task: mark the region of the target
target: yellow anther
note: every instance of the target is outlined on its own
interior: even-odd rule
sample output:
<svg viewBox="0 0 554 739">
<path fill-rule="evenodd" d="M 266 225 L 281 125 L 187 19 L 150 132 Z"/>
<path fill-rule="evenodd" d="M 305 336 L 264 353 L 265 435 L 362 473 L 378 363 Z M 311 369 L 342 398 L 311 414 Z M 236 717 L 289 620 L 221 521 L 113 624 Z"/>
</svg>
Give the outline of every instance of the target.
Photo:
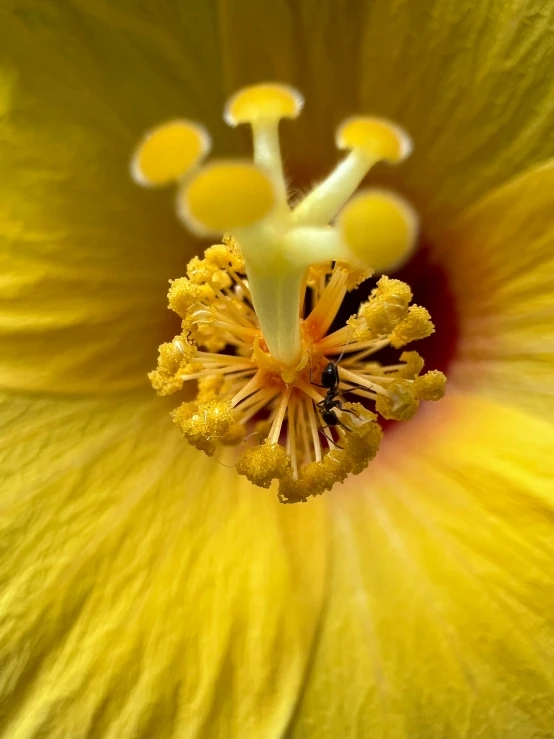
<svg viewBox="0 0 554 739">
<path fill-rule="evenodd" d="M 292 470 L 288 470 L 284 478 L 279 481 L 279 499 L 283 502 L 290 503 L 304 501 L 313 496 L 320 495 L 326 490 L 330 490 L 336 482 L 341 482 L 347 477 L 349 470 L 347 455 L 341 450 L 337 449 L 324 457 L 322 461 L 308 463 L 302 467 L 297 479 L 293 478 Z"/>
<path fill-rule="evenodd" d="M 199 285 L 210 281 L 213 274 L 217 268 L 211 264 L 205 259 L 201 259 L 195 255 L 189 262 L 187 266 L 187 277 L 194 284 Z"/>
<path fill-rule="evenodd" d="M 251 123 L 261 120 L 278 120 L 282 118 L 297 118 L 304 104 L 303 96 L 295 89 L 286 85 L 278 84 L 257 84 L 240 90 L 231 97 L 225 106 L 224 119 L 229 125 L 234 126 L 243 123 Z"/>
<path fill-rule="evenodd" d="M 302 477 L 295 479 L 292 476 L 292 472 L 289 472 L 288 476 L 279 482 L 278 497 L 279 501 L 284 504 L 291 503 L 306 502 L 309 496 L 320 494 L 320 491 L 310 490 L 304 481 Z"/>
<path fill-rule="evenodd" d="M 348 320 L 348 324 L 354 331 L 356 340 L 368 340 L 389 335 L 400 321 L 407 315 L 409 303 L 412 297 L 412 293 L 408 285 L 400 281 L 383 276 L 373 290 L 369 300 L 361 305 L 357 315 Z"/>
<path fill-rule="evenodd" d="M 402 379 L 399 379 L 388 385 L 386 394 L 379 394 L 376 403 L 376 410 L 382 417 L 388 420 L 396 420 L 403 421 L 408 420 L 414 415 L 417 410 L 419 405 L 419 401 L 416 395 L 414 382 Z"/>
<path fill-rule="evenodd" d="M 428 371 L 425 375 L 415 378 L 415 390 L 419 399 L 427 401 L 437 401 L 444 397 L 445 391 L 446 378 L 444 374 L 438 370 Z"/>
<path fill-rule="evenodd" d="M 204 306 L 196 303 L 189 310 L 186 318 L 182 322 L 183 334 L 188 335 L 200 347 L 204 347 L 210 352 L 217 352 L 222 350 L 227 344 L 227 340 L 224 334 L 215 323 L 218 318 L 218 313 L 214 304 L 208 304 Z"/>
<path fill-rule="evenodd" d="M 346 468 L 346 464 L 327 465 L 325 462 L 327 455 L 322 461 L 309 463 L 304 466 L 301 471 L 301 483 L 309 495 L 317 495 L 321 494 L 326 490 L 330 490 L 336 482 L 344 480 L 347 474 Z M 280 485 L 281 493 L 284 493 L 291 481 L 287 480 Z"/>
<path fill-rule="evenodd" d="M 195 174 L 178 195 L 178 212 L 190 229 L 200 235 L 221 234 L 229 230 L 237 230 L 251 225 L 267 217 L 275 206 L 275 189 L 270 177 L 259 167 L 248 161 L 231 160 L 216 162 L 206 166 Z"/>
<path fill-rule="evenodd" d="M 342 415 L 341 420 L 349 429 L 354 430 L 360 429 L 360 427 L 366 424 L 377 420 L 377 416 L 366 408 L 361 403 L 355 402 L 345 402 L 342 406 L 343 409 L 347 411 L 352 411 L 352 413 Z"/>
<path fill-rule="evenodd" d="M 207 263 L 219 269 L 231 269 L 236 272 L 240 272 L 244 271 L 244 260 L 236 247 L 232 248 L 225 244 L 218 244 L 210 247 L 205 251 L 205 259 Z"/>
<path fill-rule="evenodd" d="M 159 396 L 169 395 L 181 389 L 185 378 L 182 373 L 195 355 L 197 348 L 183 337 L 176 337 L 173 342 L 160 344 L 159 350 L 158 365 L 156 370 L 147 374 L 150 380 L 153 388 Z"/>
<path fill-rule="evenodd" d="M 374 161 L 384 160 L 392 162 L 398 162 L 406 158 L 412 152 L 412 142 L 408 135 L 399 127 L 386 119 L 360 116 L 347 119 L 341 124 L 336 133 L 336 144 L 339 149 L 348 150 L 356 150 L 364 154 Z"/>
<path fill-rule="evenodd" d="M 208 283 L 216 290 L 221 290 L 230 288 L 233 285 L 232 280 L 229 275 L 224 269 L 219 269 L 214 271 Z"/>
<path fill-rule="evenodd" d="M 371 277 L 373 273 L 373 268 L 363 268 L 357 269 L 346 263 L 342 263 L 339 261 L 336 267 L 344 267 L 347 271 L 346 290 L 350 292 L 358 288 L 363 282 Z"/>
<path fill-rule="evenodd" d="M 219 290 L 230 287 L 232 283 L 231 277 L 225 269 L 221 269 L 216 266 L 212 260 L 195 257 L 187 264 L 187 275 L 191 282 L 198 285 L 206 283 L 215 290 Z"/>
<path fill-rule="evenodd" d="M 190 308 L 197 303 L 211 302 L 215 298 L 215 294 L 210 286 L 206 284 L 195 284 L 187 278 L 180 278 L 172 282 L 168 295 L 169 307 L 183 319 L 187 318 Z"/>
<path fill-rule="evenodd" d="M 374 422 L 375 415 L 368 412 L 372 419 L 367 420 L 356 429 L 343 435 L 344 449 L 333 449 L 319 462 L 312 462 L 305 465 L 301 468 L 297 479 L 294 479 L 290 468 L 280 482 L 279 487 L 279 499 L 283 502 L 293 502 L 304 501 L 309 497 L 322 494 L 326 490 L 330 490 L 338 482 L 344 481 L 349 474 L 359 474 L 376 455 L 382 436 L 382 430 L 378 424 Z"/>
<path fill-rule="evenodd" d="M 346 434 L 344 450 L 349 460 L 351 474 L 358 474 L 364 470 L 372 459 L 376 456 L 383 434 L 381 427 L 375 421 L 371 421 L 364 424 L 353 432 Z"/>
<path fill-rule="evenodd" d="M 411 289 L 408 284 L 396 279 L 392 279 L 386 276 L 382 276 L 379 280 L 376 287 L 372 291 L 370 301 L 374 299 L 382 301 L 387 308 L 394 319 L 399 320 L 405 316 L 409 304 L 413 296 Z"/>
<path fill-rule="evenodd" d="M 353 314 L 347 321 L 347 325 L 349 328 L 351 340 L 358 342 L 375 339 L 378 335 L 373 332 L 369 327 L 367 322 L 357 314 Z"/>
<path fill-rule="evenodd" d="M 431 320 L 429 312 L 424 308 L 413 304 L 409 309 L 407 314 L 403 320 L 397 324 L 393 332 L 390 336 L 390 341 L 392 346 L 397 349 L 413 341 L 422 339 L 431 335 L 434 331 L 434 326 Z"/>
<path fill-rule="evenodd" d="M 328 484 L 332 485 L 337 482 L 343 482 L 350 472 L 351 468 L 349 457 L 345 450 L 336 448 L 331 450 L 322 460 L 324 469 Z"/>
<path fill-rule="evenodd" d="M 226 400 L 213 400 L 206 403 L 189 402 L 184 403 L 172 412 L 172 417 L 182 434 L 190 444 L 203 451 L 210 456 L 214 453 L 217 441 L 231 428 L 235 421 L 230 401 Z"/>
<path fill-rule="evenodd" d="M 270 443 L 266 441 L 262 445 L 249 448 L 242 453 L 237 462 L 236 467 L 237 472 L 243 475 L 251 482 L 263 488 L 268 488 L 273 480 L 283 478 L 290 461 L 282 445 Z"/>
<path fill-rule="evenodd" d="M 137 183 L 146 186 L 162 186 L 178 180 L 207 155 L 211 147 L 211 139 L 206 129 L 198 124 L 185 120 L 177 120 L 160 125 L 146 134 L 137 148 L 131 163 L 131 172 L 134 179 Z"/>
<path fill-rule="evenodd" d="M 214 272 L 210 281 L 210 285 L 216 290 L 229 289 L 233 284 L 232 280 L 227 272 L 223 269 L 219 269 Z"/>
<path fill-rule="evenodd" d="M 407 352 L 403 352 L 400 357 L 400 361 L 405 363 L 405 366 L 400 370 L 399 375 L 403 378 L 412 380 L 418 376 L 424 367 L 424 360 L 416 351 L 409 351 Z"/>
<path fill-rule="evenodd" d="M 390 192 L 379 190 L 364 190 L 348 203 L 337 219 L 337 225 L 342 237 L 352 256 L 352 263 L 361 267 L 370 267 L 379 272 L 397 267 L 405 261 L 413 249 L 417 234 L 418 220 L 414 210 L 407 202 Z"/>
<path fill-rule="evenodd" d="M 209 324 L 216 320 L 217 316 L 217 310 L 214 301 L 213 291 L 207 292 L 209 285 L 193 286 L 194 287 L 206 288 L 206 296 L 203 303 L 195 302 L 188 310 L 187 316 L 183 320 L 181 324 L 183 332 L 189 332 L 195 336 L 195 332 L 204 324 Z"/>
</svg>

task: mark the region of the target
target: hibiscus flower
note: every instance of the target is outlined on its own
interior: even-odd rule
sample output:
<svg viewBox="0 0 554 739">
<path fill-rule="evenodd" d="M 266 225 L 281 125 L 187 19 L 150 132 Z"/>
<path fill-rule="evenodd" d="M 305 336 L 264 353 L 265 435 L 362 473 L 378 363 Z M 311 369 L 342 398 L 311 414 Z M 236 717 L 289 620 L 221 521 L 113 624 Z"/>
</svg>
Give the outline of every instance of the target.
<svg viewBox="0 0 554 739">
<path fill-rule="evenodd" d="M 554 11 L 531 1 L 470 7 L 445 1 L 340 3 L 163 2 L 149 7 L 131 1 L 46 3 L 16 0 L 0 9 L 1 213 L 1 451 L 0 730 L 5 737 L 434 737 L 549 737 L 554 723 L 552 530 L 554 465 L 552 319 L 554 141 L 551 136 Z M 438 330 L 420 348 L 428 366 L 448 374 L 449 395 L 386 432 L 378 454 L 365 471 L 304 504 L 283 506 L 274 495 L 184 443 L 171 420 L 172 399 L 156 398 L 147 380 L 159 346 L 180 329 L 166 309 L 167 280 L 180 277 L 201 246 L 180 225 L 166 193 L 140 190 L 128 177 L 128 160 L 143 132 L 162 120 L 188 118 L 206 123 L 220 156 L 246 156 L 250 141 L 221 120 L 222 103 L 237 89 L 263 80 L 280 81 L 303 91 L 307 105 L 296 123 L 283 125 L 285 166 L 300 188 L 322 178 L 338 159 L 332 132 L 351 114 L 369 114 L 395 121 L 411 134 L 414 152 L 399 168 L 375 168 L 373 182 L 396 190 L 417 209 L 423 242 L 406 274 L 418 301 L 430 310 Z"/>
</svg>

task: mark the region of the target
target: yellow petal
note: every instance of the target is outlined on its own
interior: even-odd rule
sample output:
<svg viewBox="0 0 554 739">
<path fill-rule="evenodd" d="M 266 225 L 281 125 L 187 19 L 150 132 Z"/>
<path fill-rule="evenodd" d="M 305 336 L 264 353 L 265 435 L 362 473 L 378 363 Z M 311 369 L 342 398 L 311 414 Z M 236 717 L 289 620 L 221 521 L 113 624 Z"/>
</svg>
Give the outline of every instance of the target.
<svg viewBox="0 0 554 739">
<path fill-rule="evenodd" d="M 450 397 L 433 407 L 429 416 L 396 437 L 394 431 L 368 472 L 330 495 L 333 544 L 333 563 L 326 610 L 308 681 L 288 735 L 293 739 L 351 737 L 387 739 L 448 739 L 549 736 L 554 722 L 554 675 L 552 671 L 554 635 L 554 540 L 551 533 L 554 513 L 554 430 L 544 422 L 484 401 L 461 396 Z"/>
<path fill-rule="evenodd" d="M 237 13 L 234 0 L 222 2 L 221 37 L 227 61 L 226 74 L 230 91 L 260 79 L 275 79 L 299 87 L 308 101 L 301 119 L 283 134 L 289 172 L 305 173 L 306 180 L 321 176 L 336 159 L 331 140 L 334 125 L 346 116 L 360 114 L 380 115 L 396 121 L 410 133 L 415 145 L 413 157 L 398 169 L 381 169 L 375 180 L 390 185 L 399 184 L 433 227 L 490 189 L 531 164 L 554 154 L 554 141 L 551 135 L 554 88 L 545 70 L 554 68 L 554 46 L 551 41 L 554 24 L 554 4 L 516 0 L 499 0 L 494 3 L 463 3 L 452 0 L 362 0 L 349 4 L 347 13 L 339 0 L 306 0 L 292 4 L 283 0 L 261 4 L 255 0 L 243 0 Z"/>
<path fill-rule="evenodd" d="M 213 134 L 229 135 L 220 113 L 225 94 L 220 91 L 220 61 L 214 3 L 188 4 L 165 14 L 135 5 L 78 2 L 42 5 L 15 3 L 0 9 L 2 40 L 0 67 L 0 159 L 3 165 L 0 186 L 0 386 L 33 391 L 92 392 L 145 387 L 155 347 L 171 333 L 165 299 L 168 279 L 176 277 L 197 246 L 178 223 L 167 195 L 141 191 L 130 179 L 128 163 L 142 132 L 161 120 L 189 116 L 209 123 Z"/>
<path fill-rule="evenodd" d="M 462 216 L 442 238 L 436 248 L 438 258 L 445 268 L 456 301 L 461 333 L 459 354 L 450 374 L 451 380 L 461 386 L 544 415 L 551 422 L 554 412 L 554 159 L 547 164 L 529 171 L 488 196 Z"/>
<path fill-rule="evenodd" d="M 13 396 L 2 402 L 0 532 L 2 597 L 0 603 L 0 689 L 2 732 L 11 739 L 41 735 L 53 737 L 259 737 L 283 735 L 305 676 L 322 606 L 326 559 L 324 502 L 294 507 L 279 505 L 274 494 L 254 488 L 232 470 L 184 446 L 169 418 L 164 402 L 32 399 Z"/>
</svg>

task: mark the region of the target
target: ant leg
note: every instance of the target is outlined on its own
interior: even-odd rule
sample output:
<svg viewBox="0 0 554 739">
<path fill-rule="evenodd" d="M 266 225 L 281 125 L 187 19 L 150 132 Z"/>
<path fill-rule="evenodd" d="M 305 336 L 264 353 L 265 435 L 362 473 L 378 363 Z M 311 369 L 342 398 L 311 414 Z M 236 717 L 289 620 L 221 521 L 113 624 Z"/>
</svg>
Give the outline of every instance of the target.
<svg viewBox="0 0 554 739">
<path fill-rule="evenodd" d="M 337 418 L 338 424 L 344 429 L 349 432 L 353 431 L 352 430 L 352 429 L 348 427 Z"/>
<path fill-rule="evenodd" d="M 353 415 L 360 420 L 360 416 L 359 416 L 353 411 L 349 409 L 345 409 L 343 406 L 343 402 L 337 399 L 332 402 L 332 407 L 343 412 Z"/>
<path fill-rule="evenodd" d="M 370 389 L 366 387 L 361 385 L 354 385 L 350 387 L 346 387 L 341 390 L 342 395 L 343 394 L 354 391 L 354 390 L 358 389 L 367 391 Z"/>
<path fill-rule="evenodd" d="M 342 447 L 330 437 L 325 434 L 324 430 L 325 428 L 329 428 L 327 425 L 326 427 L 320 428 L 318 429 L 321 434 L 329 441 L 333 444 L 333 446 L 339 449 L 343 450 L 343 447 Z"/>
<path fill-rule="evenodd" d="M 345 346 L 345 347 L 339 357 L 335 362 L 336 365 L 338 366 L 344 355 L 346 351 L 346 348 L 350 345 L 351 341 L 349 341 Z"/>
</svg>

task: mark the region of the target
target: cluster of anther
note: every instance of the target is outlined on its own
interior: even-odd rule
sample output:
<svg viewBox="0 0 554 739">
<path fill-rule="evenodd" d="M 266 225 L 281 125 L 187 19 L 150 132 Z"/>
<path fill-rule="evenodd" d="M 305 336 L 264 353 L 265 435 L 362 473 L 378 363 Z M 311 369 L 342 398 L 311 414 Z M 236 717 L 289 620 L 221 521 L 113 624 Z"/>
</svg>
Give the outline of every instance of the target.
<svg viewBox="0 0 554 739">
<path fill-rule="evenodd" d="M 254 311 L 238 245 L 231 237 L 225 243 L 207 248 L 204 259 L 193 258 L 187 267 L 187 276 L 172 282 L 169 293 L 169 305 L 182 319 L 182 332 L 159 350 L 158 368 L 149 375 L 153 386 L 161 396 L 179 391 L 185 382 L 198 381 L 197 399 L 184 403 L 173 412 L 173 419 L 190 444 L 212 456 L 219 446 L 241 446 L 235 469 L 255 484 L 266 489 L 274 479 L 279 480 L 279 495 L 282 501 L 298 501 L 323 492 L 352 474 L 360 473 L 376 454 L 382 434 L 376 415 L 363 405 L 334 400 L 347 392 L 374 402 L 376 411 L 386 419 L 407 420 L 416 412 L 420 400 L 437 400 L 443 395 L 445 379 L 441 372 L 422 373 L 423 359 L 415 352 L 402 352 L 399 364 L 385 366 L 367 359 L 389 344 L 397 348 L 428 335 L 434 330 L 426 309 L 410 305 L 412 295 L 407 284 L 382 276 L 372 294 L 341 330 L 326 333 L 347 290 L 355 288 L 364 274 L 356 274 L 342 264 L 323 265 L 310 271 L 306 285 L 312 309 L 301 323 L 304 364 L 283 378 L 283 366 L 269 353 Z M 333 367 L 337 379 L 326 383 L 326 369 Z"/>
<path fill-rule="evenodd" d="M 171 282 L 168 306 L 182 318 L 182 332 L 159 350 L 158 368 L 149 375 L 154 388 L 161 396 L 179 391 L 185 382 L 198 381 L 197 396 L 173 411 L 173 419 L 188 442 L 211 456 L 221 445 L 239 447 L 236 470 L 261 488 L 279 480 L 279 498 L 286 503 L 305 500 L 362 471 L 376 454 L 382 434 L 377 414 L 387 419 L 406 420 L 416 412 L 420 400 L 438 400 L 444 393 L 445 376 L 436 371 L 421 375 L 424 360 L 415 352 L 403 352 L 397 365 L 383 365 L 368 359 L 385 346 L 399 348 L 434 331 L 427 310 L 411 304 L 412 294 L 407 284 L 382 276 L 368 299 L 342 329 L 328 333 L 346 294 L 370 276 L 374 268 L 382 271 L 406 258 L 413 245 L 418 221 L 409 205 L 393 194 L 372 190 L 351 197 L 370 167 L 379 160 L 400 161 L 410 152 L 409 140 L 400 129 L 387 121 L 364 117 L 349 119 L 337 131 L 337 146 L 351 151 L 330 175 L 294 207 L 289 204 L 281 160 L 277 127 L 280 118 L 297 116 L 302 102 L 298 92 L 279 85 L 261 85 L 238 92 L 227 105 L 225 117 L 232 125 L 249 122 L 253 130 L 254 162 L 226 161 L 199 166 L 209 147 L 209 138 L 203 128 L 184 120 L 163 125 L 147 136 L 136 153 L 132 169 L 137 180 L 150 185 L 179 181 L 178 212 L 187 226 L 198 234 L 229 234 L 187 265 L 187 276 Z M 364 402 L 345 402 L 345 394 L 357 395 Z M 375 414 L 366 407 L 374 402 Z"/>
</svg>

